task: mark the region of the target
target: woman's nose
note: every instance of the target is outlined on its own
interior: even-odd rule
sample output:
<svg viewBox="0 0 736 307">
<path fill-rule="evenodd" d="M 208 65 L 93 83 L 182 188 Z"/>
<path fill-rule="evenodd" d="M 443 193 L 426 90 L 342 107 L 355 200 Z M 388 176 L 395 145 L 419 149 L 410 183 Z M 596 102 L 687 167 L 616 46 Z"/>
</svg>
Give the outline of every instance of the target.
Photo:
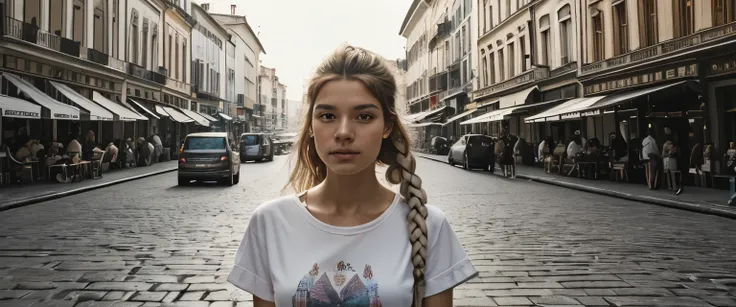
<svg viewBox="0 0 736 307">
<path fill-rule="evenodd" d="M 343 118 L 339 120 L 338 126 L 335 135 L 336 140 L 340 141 L 353 140 L 354 136 L 354 128 L 352 124 L 349 119 L 350 118 Z"/>
</svg>

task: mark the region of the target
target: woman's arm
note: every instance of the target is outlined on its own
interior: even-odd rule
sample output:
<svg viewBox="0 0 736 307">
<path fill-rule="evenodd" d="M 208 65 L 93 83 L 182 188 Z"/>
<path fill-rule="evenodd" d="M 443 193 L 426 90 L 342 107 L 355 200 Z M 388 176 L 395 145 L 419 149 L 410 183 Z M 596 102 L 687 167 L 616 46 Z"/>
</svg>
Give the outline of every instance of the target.
<svg viewBox="0 0 736 307">
<path fill-rule="evenodd" d="M 439 293 L 425 298 L 423 302 L 423 306 L 428 307 L 449 307 L 453 306 L 453 289 L 449 289 Z M 266 306 L 272 306 L 270 305 L 263 305 Z M 261 307 L 256 305 L 255 307 Z"/>
<path fill-rule="evenodd" d="M 274 307 L 276 306 L 274 302 L 267 301 L 259 298 L 260 297 L 254 296 L 253 297 L 254 307 Z M 450 305 L 445 305 L 448 306 L 452 306 Z"/>
</svg>

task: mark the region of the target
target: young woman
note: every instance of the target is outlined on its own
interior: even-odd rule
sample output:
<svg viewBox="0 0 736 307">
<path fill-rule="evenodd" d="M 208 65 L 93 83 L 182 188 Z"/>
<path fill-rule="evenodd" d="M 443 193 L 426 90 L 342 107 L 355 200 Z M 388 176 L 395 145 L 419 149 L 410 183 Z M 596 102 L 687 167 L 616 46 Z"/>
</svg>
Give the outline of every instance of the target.
<svg viewBox="0 0 736 307">
<path fill-rule="evenodd" d="M 308 89 L 308 109 L 298 142 L 297 161 L 290 178 L 290 184 L 299 194 L 282 197 L 262 204 L 253 213 L 236 256 L 234 267 L 228 278 L 231 283 L 253 295 L 255 307 L 278 306 L 452 306 L 453 288 L 478 274 L 441 209 L 426 205 L 427 197 L 415 172 L 415 161 L 409 149 L 410 140 L 396 113 L 395 106 L 396 84 L 392 74 L 379 56 L 359 48 L 347 46 L 339 49 L 321 64 Z M 400 184 L 400 196 L 378 182 L 375 169 L 378 164 L 388 165 L 386 177 L 391 184 Z"/>
</svg>

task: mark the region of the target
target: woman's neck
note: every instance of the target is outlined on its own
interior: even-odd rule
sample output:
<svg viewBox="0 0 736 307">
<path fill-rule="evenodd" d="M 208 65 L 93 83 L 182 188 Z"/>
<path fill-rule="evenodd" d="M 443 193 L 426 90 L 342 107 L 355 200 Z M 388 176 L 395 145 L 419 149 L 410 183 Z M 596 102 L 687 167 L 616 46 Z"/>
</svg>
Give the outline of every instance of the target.
<svg viewBox="0 0 736 307">
<path fill-rule="evenodd" d="M 341 214 L 363 211 L 368 208 L 360 208 L 367 204 L 372 204 L 381 203 L 389 191 L 381 185 L 376 176 L 376 172 L 375 167 L 369 167 L 364 170 L 353 175 L 338 175 L 328 170 L 326 178 L 323 182 L 310 192 L 315 198 L 310 197 L 318 202 L 323 209 Z M 381 205 L 375 207 L 383 209 Z"/>
</svg>

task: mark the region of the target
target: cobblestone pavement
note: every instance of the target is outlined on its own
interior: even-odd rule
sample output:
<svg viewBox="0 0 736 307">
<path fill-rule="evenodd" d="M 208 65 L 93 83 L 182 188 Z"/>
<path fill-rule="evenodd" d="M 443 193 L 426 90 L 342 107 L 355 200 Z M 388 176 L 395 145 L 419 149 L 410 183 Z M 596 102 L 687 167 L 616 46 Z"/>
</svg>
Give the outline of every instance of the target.
<svg viewBox="0 0 736 307">
<path fill-rule="evenodd" d="M 736 306 L 736 225 L 729 219 L 598 196 L 520 180 L 511 180 L 438 164 L 419 158 L 418 169 L 432 202 L 445 210 L 481 275 L 456 290 L 455 306 Z M 198 185 L 187 188 L 176 187 L 175 173 L 160 175 L 73 196 L 73 200 L 53 201 L 0 212 L 0 306 L 252 306 L 251 296 L 236 289 L 225 280 L 250 214 L 258 203 L 279 195 L 287 175 L 285 156 L 270 163 L 248 163 L 242 166 L 241 184 L 233 187 Z"/>
</svg>

